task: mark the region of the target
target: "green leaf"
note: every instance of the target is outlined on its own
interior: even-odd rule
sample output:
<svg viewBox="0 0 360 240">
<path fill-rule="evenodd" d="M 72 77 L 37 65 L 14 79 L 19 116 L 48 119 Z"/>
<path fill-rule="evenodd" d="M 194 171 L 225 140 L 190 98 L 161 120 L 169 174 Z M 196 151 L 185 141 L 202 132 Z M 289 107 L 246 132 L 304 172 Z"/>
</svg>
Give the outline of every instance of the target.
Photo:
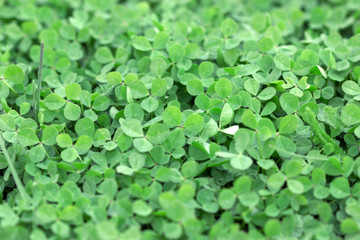
<svg viewBox="0 0 360 240">
<path fill-rule="evenodd" d="M 243 194 L 239 196 L 239 200 L 243 206 L 251 208 L 254 207 L 259 203 L 259 197 L 255 192 L 251 192 L 247 194 Z"/>
<path fill-rule="evenodd" d="M 58 36 L 57 32 L 53 29 L 45 29 L 41 31 L 39 35 L 39 39 L 43 42 L 44 42 L 44 45 L 51 48 L 55 47 L 58 41 Z M 44 16 L 48 17 L 51 17 L 51 14 L 47 14 Z"/>
<path fill-rule="evenodd" d="M 72 146 L 72 140 L 70 136 L 69 135 L 65 133 L 60 133 L 62 134 L 57 135 L 56 140 L 58 146 L 62 148 L 67 148 Z"/>
<path fill-rule="evenodd" d="M 106 179 L 98 186 L 97 190 L 98 192 L 107 196 L 112 199 L 114 198 L 117 192 L 118 188 L 118 186 L 115 180 L 113 179 Z"/>
<path fill-rule="evenodd" d="M 132 44 L 132 46 L 136 49 L 142 51 L 148 51 L 152 49 L 152 47 L 148 40 L 145 37 L 141 36 L 137 36 L 133 39 Z"/>
<path fill-rule="evenodd" d="M 122 84 L 122 75 L 118 72 L 114 72 L 116 71 L 107 73 L 107 80 L 110 85 L 115 86 L 121 84 Z"/>
<path fill-rule="evenodd" d="M 278 237 L 281 233 L 281 224 L 279 220 L 275 219 L 271 219 L 266 222 L 264 227 L 264 231 L 266 235 L 266 236 L 271 237 Z"/>
<path fill-rule="evenodd" d="M 247 65 L 243 65 L 240 69 L 239 71 L 238 69 L 237 75 L 242 76 L 250 75 L 255 73 L 260 69 L 259 66 L 258 66 L 254 64 L 245 64 Z"/>
<path fill-rule="evenodd" d="M 220 117 L 220 127 L 222 127 L 230 123 L 232 120 L 234 116 L 234 112 L 230 105 L 227 103 L 225 103 L 222 109 Z"/>
<path fill-rule="evenodd" d="M 71 102 L 67 102 L 64 109 L 64 115 L 68 120 L 72 121 L 76 121 L 80 118 L 81 112 L 81 108 L 77 105 Z"/>
<path fill-rule="evenodd" d="M 24 80 L 25 76 L 25 74 L 23 70 L 18 66 L 14 65 L 9 65 L 11 66 L 6 67 L 4 74 L 5 79 L 9 81 L 14 83 L 15 84 L 22 84 Z"/>
<path fill-rule="evenodd" d="M 10 93 L 8 85 L 3 81 L 0 81 L 0 99 L 4 98 L 5 100 L 9 95 Z"/>
<path fill-rule="evenodd" d="M 63 161 L 68 162 L 74 162 L 78 157 L 78 152 L 73 148 L 68 148 L 64 150 L 61 153 L 61 157 Z"/>
<path fill-rule="evenodd" d="M 43 204 L 37 209 L 35 214 L 37 221 L 42 224 L 47 224 L 52 222 L 56 220 L 57 216 L 53 205 L 47 204 Z"/>
<path fill-rule="evenodd" d="M 136 152 L 132 152 L 129 157 L 129 163 L 132 169 L 136 171 L 137 171 L 144 167 L 145 163 L 145 159 L 144 155 Z"/>
<path fill-rule="evenodd" d="M 322 221 L 327 222 L 331 219 L 333 214 L 332 211 L 332 210 L 329 204 L 325 202 L 321 202 L 323 203 L 318 204 L 317 209 L 319 216 Z"/>
<path fill-rule="evenodd" d="M 242 116 L 241 120 L 244 125 L 248 127 L 253 129 L 257 129 L 257 125 L 258 126 L 256 118 L 252 111 L 248 109 L 247 111 L 246 109 L 242 115 Z"/>
<path fill-rule="evenodd" d="M 274 63 L 277 68 L 282 71 L 290 71 L 291 69 L 291 62 L 289 56 L 285 54 L 277 54 L 274 58 Z"/>
<path fill-rule="evenodd" d="M 23 102 L 22 104 L 21 102 L 20 109 L 20 114 L 23 115 L 27 114 L 30 110 L 30 108 L 31 108 L 29 103 L 25 102 Z"/>
<path fill-rule="evenodd" d="M 241 129 L 237 131 L 234 136 L 235 144 L 235 150 L 239 153 L 243 153 L 248 146 L 250 142 L 250 137 L 248 131 L 245 129 Z"/>
<path fill-rule="evenodd" d="M 228 189 L 223 189 L 220 193 L 218 199 L 219 205 L 224 209 L 230 209 L 234 206 L 236 198 L 236 196 L 234 192 L 232 190 Z"/>
<path fill-rule="evenodd" d="M 74 225 L 79 225 L 83 224 L 83 214 L 81 210 L 77 207 L 72 205 L 67 205 L 59 214 L 59 219 L 60 219 Z"/>
<path fill-rule="evenodd" d="M 185 178 L 192 178 L 196 176 L 198 172 L 198 163 L 195 161 L 190 161 L 188 160 L 182 165 L 181 170 L 182 173 Z"/>
<path fill-rule="evenodd" d="M 131 93 L 134 99 L 142 98 L 148 96 L 149 94 L 148 90 L 142 81 L 138 80 L 131 81 L 128 85 L 131 91 Z"/>
<path fill-rule="evenodd" d="M 291 71 L 297 75 L 302 76 L 308 75 L 310 73 L 310 69 L 314 66 L 308 61 L 304 60 L 299 60 L 297 61 L 296 61 Z"/>
<path fill-rule="evenodd" d="M 279 127 L 279 133 L 282 134 L 291 134 L 294 132 L 295 132 L 298 122 L 298 120 L 296 116 L 294 115 L 288 115 L 281 119 Z"/>
<path fill-rule="evenodd" d="M 270 100 L 276 93 L 276 89 L 272 87 L 268 87 L 263 90 L 262 91 L 258 96 L 258 97 L 260 100 L 265 101 Z"/>
<path fill-rule="evenodd" d="M 204 127 L 204 120 L 199 114 L 195 113 L 194 113 L 187 117 L 184 124 L 185 129 L 195 134 L 196 134 L 202 131 Z"/>
<path fill-rule="evenodd" d="M 250 79 L 248 80 L 244 83 L 244 87 L 246 91 L 253 95 L 257 95 L 258 92 L 260 88 L 260 83 L 254 79 Z"/>
<path fill-rule="evenodd" d="M 270 39 L 272 38 L 265 37 L 261 39 L 258 42 L 258 47 L 261 52 L 265 52 L 270 51 L 273 47 L 274 44 L 272 40 Z"/>
<path fill-rule="evenodd" d="M 240 170 L 244 170 L 249 169 L 253 162 L 251 158 L 241 154 L 231 159 L 230 163 L 233 168 Z"/>
<path fill-rule="evenodd" d="M 172 61 L 173 62 L 177 62 L 185 56 L 185 51 L 184 47 L 179 44 L 175 43 L 169 49 L 169 56 Z"/>
<path fill-rule="evenodd" d="M 186 202 L 192 199 L 195 195 L 196 191 L 194 187 L 190 184 L 188 182 L 184 182 L 186 183 L 182 184 L 177 194 L 180 201 Z"/>
<path fill-rule="evenodd" d="M 157 171 L 155 175 L 155 179 L 161 182 L 167 182 L 171 180 L 171 177 L 172 173 L 170 168 L 164 167 L 160 167 Z"/>
<path fill-rule="evenodd" d="M 340 227 L 341 231 L 345 234 L 353 234 L 359 231 L 359 228 L 357 223 L 354 219 L 350 218 L 345 218 L 341 223 Z"/>
<path fill-rule="evenodd" d="M 193 96 L 196 96 L 202 93 L 203 93 L 204 89 L 201 81 L 200 80 L 195 78 L 196 79 L 192 79 L 187 82 L 186 89 L 189 94 Z"/>
<path fill-rule="evenodd" d="M 125 106 L 124 112 L 125 118 L 130 118 L 139 119 L 137 120 L 142 121 L 144 117 L 144 112 L 140 105 L 135 103 L 131 104 L 129 104 Z"/>
<path fill-rule="evenodd" d="M 82 155 L 87 153 L 90 149 L 92 146 L 93 141 L 92 138 L 86 135 L 81 135 L 77 140 L 74 146 L 78 153 L 78 154 Z"/>
<path fill-rule="evenodd" d="M 314 51 L 310 49 L 307 49 L 303 50 L 299 58 L 299 59 L 304 60 L 310 62 L 311 65 L 314 66 L 318 64 L 319 62 L 319 58 L 318 54 Z"/>
<path fill-rule="evenodd" d="M 284 172 L 288 178 L 292 178 L 297 176 L 301 173 L 303 169 L 303 165 L 301 161 L 296 159 L 294 159 L 286 162 L 286 164 L 284 168 Z"/>
<path fill-rule="evenodd" d="M 267 184 L 273 189 L 277 191 L 282 187 L 285 182 L 286 178 L 285 175 L 280 172 L 273 174 L 269 177 Z"/>
<path fill-rule="evenodd" d="M 19 130 L 17 138 L 19 143 L 20 144 L 25 147 L 28 146 L 34 145 L 39 143 L 39 140 L 36 134 L 33 129 L 29 128 L 23 128 Z"/>
<path fill-rule="evenodd" d="M 8 114 L 3 114 L 1 115 L 0 116 L 0 130 L 3 131 L 14 131 L 15 129 L 15 121 L 13 116 Z"/>
<path fill-rule="evenodd" d="M 287 181 L 287 185 L 290 191 L 294 194 L 302 194 L 304 192 L 304 188 L 303 184 L 299 181 L 294 179 L 290 179 L 288 180 Z"/>
<path fill-rule="evenodd" d="M 2 219 L 2 224 L 9 227 L 14 226 L 19 222 L 19 218 L 18 216 L 7 203 L 0 205 L 0 216 Z"/>
<path fill-rule="evenodd" d="M 149 216 L 152 212 L 152 208 L 147 205 L 143 200 L 137 200 L 135 201 L 134 201 L 133 205 L 132 205 L 134 213 L 140 216 L 144 216 L 142 217 Z"/>
<path fill-rule="evenodd" d="M 342 199 L 348 197 L 350 194 L 350 186 L 348 181 L 347 178 L 341 177 L 337 177 L 339 178 L 335 178 L 330 184 L 330 193 L 334 198 L 338 199 Z"/>
<path fill-rule="evenodd" d="M 110 221 L 112 220 L 105 221 L 105 220 L 96 224 L 96 236 L 99 236 L 99 239 L 115 239 L 119 236 L 119 232 L 116 225 L 115 221 Z"/>
<path fill-rule="evenodd" d="M 168 222 L 164 223 L 164 229 L 166 229 L 165 233 L 164 233 L 166 238 L 169 239 L 179 239 L 181 237 L 182 233 L 182 229 L 180 224 L 176 223 L 166 223 Z"/>
<path fill-rule="evenodd" d="M 349 104 L 342 108 L 341 113 L 341 121 L 346 125 L 350 125 L 348 126 L 354 125 L 360 123 L 360 109 L 357 105 L 351 104 Z"/>
<path fill-rule="evenodd" d="M 353 81 L 352 81 L 348 80 L 350 81 L 345 81 L 342 85 L 342 89 L 346 94 L 354 96 L 359 95 L 360 95 L 360 86 L 356 83 Z"/>
<path fill-rule="evenodd" d="M 150 113 L 150 112 L 154 112 L 158 107 L 159 106 L 159 102 L 156 98 L 149 96 L 151 97 L 149 97 L 144 100 L 142 100 L 141 105 L 142 108 L 146 111 Z"/>
<path fill-rule="evenodd" d="M 92 104 L 92 108 L 97 111 L 104 111 L 109 107 L 110 103 L 110 101 L 108 97 L 101 95 L 99 95 L 99 96 L 95 98 L 94 102 Z"/>
<path fill-rule="evenodd" d="M 70 100 L 75 99 L 80 96 L 81 92 L 81 86 L 77 83 L 73 83 L 68 85 L 65 87 L 65 93 L 68 100 Z"/>
<path fill-rule="evenodd" d="M 289 157 L 294 153 L 296 149 L 296 145 L 295 144 L 290 138 L 280 135 L 276 140 L 275 145 L 277 151 L 281 156 L 285 157 Z"/>
<path fill-rule="evenodd" d="M 207 78 L 211 76 L 214 70 L 214 66 L 211 62 L 205 61 L 206 62 L 202 62 L 199 66 L 199 74 L 200 78 Z"/>
<path fill-rule="evenodd" d="M 32 163 L 37 163 L 42 161 L 43 160 L 44 160 L 46 153 L 44 146 L 39 144 L 34 147 L 32 147 L 29 151 L 29 156 L 31 160 Z M 37 168 L 36 170 L 38 170 Z"/>
<path fill-rule="evenodd" d="M 95 54 L 95 57 L 96 61 L 102 64 L 105 64 L 110 62 L 113 61 L 113 55 L 111 51 L 108 47 L 102 47 L 98 48 Z"/>
<path fill-rule="evenodd" d="M 165 95 L 167 91 L 167 84 L 165 80 L 160 78 L 158 78 L 154 80 L 152 84 L 151 93 L 154 96 L 161 97 Z"/>
<path fill-rule="evenodd" d="M 141 137 L 145 134 L 143 134 L 142 126 L 140 121 L 136 119 L 120 119 L 121 130 L 127 135 L 130 137 Z"/>
<path fill-rule="evenodd" d="M 58 135 L 58 130 L 53 126 L 46 126 L 43 130 L 42 135 L 41 142 L 46 145 L 51 146 L 55 144 L 56 143 L 57 133 Z"/>
<path fill-rule="evenodd" d="M 46 150 L 45 150 L 44 146 L 39 144 L 39 145 L 36 146 L 31 148 L 29 152 L 29 156 L 32 162 L 32 163 L 36 163 L 40 162 L 44 160 L 46 154 Z"/>
<path fill-rule="evenodd" d="M 146 138 L 151 142 L 154 144 L 160 144 L 164 142 L 167 138 L 169 134 L 169 128 L 164 124 L 158 123 L 154 123 L 156 124 L 151 125 L 146 134 Z"/>
<path fill-rule="evenodd" d="M 138 138 L 134 139 L 133 143 L 135 148 L 140 152 L 149 152 L 153 147 L 153 146 L 147 139 L 141 138 Z"/>
<path fill-rule="evenodd" d="M 287 114 L 291 114 L 297 111 L 299 106 L 299 101 L 298 97 L 290 93 L 285 93 L 280 96 L 280 104 L 282 108 Z"/>
<path fill-rule="evenodd" d="M 129 176 L 133 175 L 134 171 L 134 170 L 126 166 L 123 166 L 121 165 L 117 167 L 116 170 L 118 173 L 123 174 Z"/>
<path fill-rule="evenodd" d="M 224 78 L 220 78 L 215 84 L 215 90 L 216 92 L 220 97 L 225 98 L 229 96 L 232 92 L 232 85 L 230 81 L 228 79 Z"/>
<path fill-rule="evenodd" d="M 155 76 L 160 77 L 164 74 L 167 68 L 167 64 L 166 63 L 161 57 L 158 57 L 151 61 L 150 68 L 151 74 L 152 72 Z"/>
<path fill-rule="evenodd" d="M 65 105 L 66 101 L 61 97 L 58 95 L 54 93 L 47 95 L 45 99 L 44 100 L 45 105 L 51 110 L 56 110 L 61 108 Z"/>
<path fill-rule="evenodd" d="M 91 137 L 94 135 L 95 129 L 94 123 L 93 123 L 91 119 L 87 118 L 82 118 L 77 121 L 75 125 L 75 130 L 78 135 L 79 136 L 83 135 L 87 135 Z"/>
<path fill-rule="evenodd" d="M 221 22 L 221 26 L 220 27 L 221 31 L 226 38 L 235 34 L 238 30 L 238 24 L 233 20 L 234 19 L 228 18 Z"/>
</svg>

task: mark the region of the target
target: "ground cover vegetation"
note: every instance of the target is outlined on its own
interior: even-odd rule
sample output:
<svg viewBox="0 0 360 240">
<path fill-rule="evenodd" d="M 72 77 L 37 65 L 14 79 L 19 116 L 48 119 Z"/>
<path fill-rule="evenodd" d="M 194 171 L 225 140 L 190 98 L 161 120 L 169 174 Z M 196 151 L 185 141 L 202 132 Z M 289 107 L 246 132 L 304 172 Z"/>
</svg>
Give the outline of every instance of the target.
<svg viewBox="0 0 360 240">
<path fill-rule="evenodd" d="M 360 160 L 359 156 L 360 118 L 360 8 L 358 0 L 254 0 L 250 1 L 220 0 L 145 1 L 85 0 L 0 0 L 0 239 L 30 239 L 139 240 L 162 239 L 225 240 L 236 239 L 263 240 L 278 239 L 287 240 L 304 239 L 313 240 L 360 239 Z"/>
</svg>

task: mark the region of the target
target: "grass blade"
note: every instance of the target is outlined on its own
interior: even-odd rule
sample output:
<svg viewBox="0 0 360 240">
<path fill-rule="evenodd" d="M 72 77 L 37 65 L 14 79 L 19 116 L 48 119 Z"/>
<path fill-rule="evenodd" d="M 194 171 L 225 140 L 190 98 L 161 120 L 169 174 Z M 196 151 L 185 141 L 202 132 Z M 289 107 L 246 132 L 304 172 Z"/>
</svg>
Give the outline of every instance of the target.
<svg viewBox="0 0 360 240">
<path fill-rule="evenodd" d="M 2 134 L 0 134 L 0 147 L 7 162 L 11 173 L 14 179 L 16 185 L 19 191 L 22 198 L 28 201 L 31 199 L 28 194 L 27 194 L 23 185 L 21 181 L 13 164 L 13 163 L 15 156 L 15 152 L 14 154 L 12 160 L 6 148 L 4 140 L 2 136 Z"/>
<path fill-rule="evenodd" d="M 45 43 L 41 42 L 40 51 L 40 59 L 38 72 L 38 76 L 36 89 L 34 97 L 34 120 L 36 121 L 38 120 L 39 108 L 40 96 L 42 85 L 42 78 L 43 62 L 44 48 L 44 44 Z"/>
</svg>

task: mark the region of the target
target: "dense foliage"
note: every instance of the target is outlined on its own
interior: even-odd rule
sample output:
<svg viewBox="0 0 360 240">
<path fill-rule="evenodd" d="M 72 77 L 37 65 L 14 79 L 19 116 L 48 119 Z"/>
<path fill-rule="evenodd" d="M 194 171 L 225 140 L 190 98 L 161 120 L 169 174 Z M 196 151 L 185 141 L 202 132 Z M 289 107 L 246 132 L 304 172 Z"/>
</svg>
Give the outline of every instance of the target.
<svg viewBox="0 0 360 240">
<path fill-rule="evenodd" d="M 259 240 L 272 239 L 292 240 L 299 239 L 317 240 L 360 239 L 360 84 L 360 5 L 358 0 L 243 0 L 154 0 L 148 1 L 82 0 L 0 0 L 0 239 L 8 240 L 29 239 L 139 240 L 162 239 L 224 240 L 239 239 Z M 41 82 L 38 79 L 41 41 L 45 44 Z"/>
</svg>

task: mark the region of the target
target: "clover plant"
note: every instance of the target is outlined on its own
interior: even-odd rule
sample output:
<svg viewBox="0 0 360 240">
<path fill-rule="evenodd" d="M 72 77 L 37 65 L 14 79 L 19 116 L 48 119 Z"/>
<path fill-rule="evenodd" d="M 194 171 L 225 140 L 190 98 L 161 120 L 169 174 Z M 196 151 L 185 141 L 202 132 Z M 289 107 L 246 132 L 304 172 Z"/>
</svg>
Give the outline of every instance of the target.
<svg viewBox="0 0 360 240">
<path fill-rule="evenodd" d="M 178 1 L 153 0 L 147 1 L 86 0 L 82 1 L 62 0 L 1 0 L 0 8 L 0 239 L 9 240 L 75 239 L 94 240 L 206 239 L 293 240 L 298 239 L 321 240 L 360 239 L 360 7 L 358 0 L 265 0 L 243 1 L 228 0 Z"/>
</svg>

